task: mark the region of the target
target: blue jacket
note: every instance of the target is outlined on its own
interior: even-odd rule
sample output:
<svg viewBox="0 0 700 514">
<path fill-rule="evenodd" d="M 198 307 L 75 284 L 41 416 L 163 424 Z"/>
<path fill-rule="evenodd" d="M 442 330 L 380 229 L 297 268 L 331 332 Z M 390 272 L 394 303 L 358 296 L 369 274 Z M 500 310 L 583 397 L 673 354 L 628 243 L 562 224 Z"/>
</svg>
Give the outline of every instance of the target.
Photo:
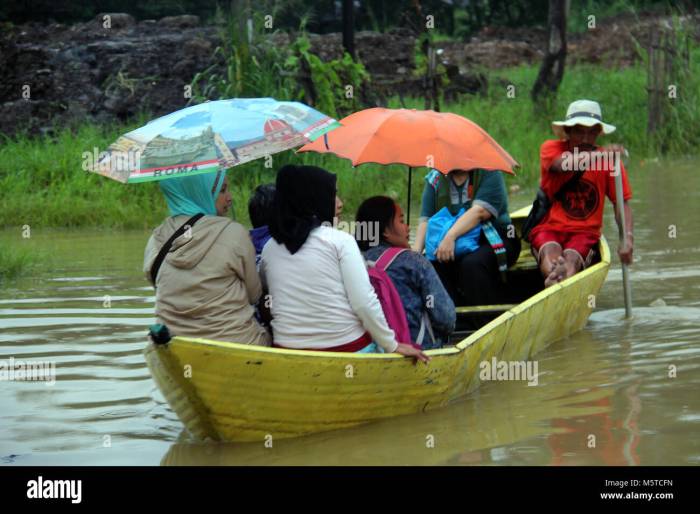
<svg viewBox="0 0 700 514">
<path fill-rule="evenodd" d="M 454 331 L 456 320 L 455 306 L 432 265 L 425 257 L 408 249 L 397 256 L 387 271 L 402 300 L 412 338 L 415 342 L 419 332 L 424 309 L 428 313 L 437 343 L 433 345 L 428 332 L 424 337 L 422 345 L 423 349 L 437 348 L 448 342 L 448 336 Z M 366 259 L 370 261 L 376 261 L 389 246 L 383 242 L 375 247 L 369 248 L 364 254 Z"/>
<path fill-rule="evenodd" d="M 256 256 L 256 265 L 259 265 L 261 253 L 263 248 L 271 236 L 267 224 L 259 227 L 251 229 L 249 231 L 251 239 L 255 248 Z"/>
</svg>

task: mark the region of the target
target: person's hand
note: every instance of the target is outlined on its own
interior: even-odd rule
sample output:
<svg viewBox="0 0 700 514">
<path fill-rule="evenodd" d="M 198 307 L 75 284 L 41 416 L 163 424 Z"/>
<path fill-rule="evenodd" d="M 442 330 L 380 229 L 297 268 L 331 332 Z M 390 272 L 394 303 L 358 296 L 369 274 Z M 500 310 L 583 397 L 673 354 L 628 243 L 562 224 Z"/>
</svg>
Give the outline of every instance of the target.
<svg viewBox="0 0 700 514">
<path fill-rule="evenodd" d="M 609 144 L 602 147 L 602 150 L 608 152 L 618 152 L 625 155 L 626 151 L 623 145 L 619 144 Z"/>
<path fill-rule="evenodd" d="M 399 343 L 395 352 L 408 357 L 412 357 L 418 361 L 425 362 L 426 364 L 430 361 L 430 357 L 428 356 L 422 351 L 412 346 L 413 345 Z"/>
<path fill-rule="evenodd" d="M 616 158 L 619 157 L 621 163 L 623 157 L 628 154 L 623 145 L 619 144 L 610 144 L 602 147 L 600 151 L 608 153 L 608 162 L 612 163 L 616 162 Z"/>
<path fill-rule="evenodd" d="M 436 251 L 436 257 L 438 261 L 442 262 L 446 262 L 454 260 L 454 256 L 455 242 L 454 238 L 447 234 L 446 234 L 440 243 Z"/>
<path fill-rule="evenodd" d="M 628 234 L 625 238 L 622 246 L 618 250 L 618 254 L 621 262 L 628 265 L 633 263 L 633 237 Z"/>
</svg>

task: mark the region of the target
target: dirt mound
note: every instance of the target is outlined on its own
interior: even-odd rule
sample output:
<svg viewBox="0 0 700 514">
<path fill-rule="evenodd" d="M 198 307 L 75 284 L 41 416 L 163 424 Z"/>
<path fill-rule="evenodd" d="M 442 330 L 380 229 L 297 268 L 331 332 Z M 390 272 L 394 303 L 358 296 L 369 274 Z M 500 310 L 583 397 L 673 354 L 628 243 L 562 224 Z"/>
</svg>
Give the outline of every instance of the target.
<svg viewBox="0 0 700 514">
<path fill-rule="evenodd" d="M 66 124 L 74 120 L 92 120 L 105 123 L 126 119 L 141 111 L 163 114 L 186 105 L 185 88 L 195 73 L 208 65 L 217 41 L 211 30 L 204 27 L 186 27 L 183 23 L 193 24 L 196 17 L 184 17 L 179 24 L 177 19 L 135 21 L 130 15 L 110 14 L 110 27 L 105 27 L 103 15 L 90 22 L 71 26 L 31 24 L 10 28 L 0 40 L 0 67 L 3 71 L 3 80 L 0 84 L 0 132 L 13 133 L 18 128 L 27 126 L 32 133 L 48 130 L 51 123 Z"/>
<path fill-rule="evenodd" d="M 187 105 L 186 88 L 196 73 L 214 64 L 213 50 L 221 44 L 216 26 L 201 26 L 197 16 L 186 15 L 139 21 L 125 13 L 104 13 L 89 22 L 72 25 L 31 23 L 19 26 L 5 25 L 0 32 L 0 69 L 4 78 L 0 83 L 0 132 L 10 134 L 27 127 L 32 134 L 49 131 L 52 124 L 62 125 L 89 120 L 100 123 L 124 120 L 142 111 L 157 117 Z M 484 91 L 487 86 L 486 77 L 481 71 L 525 64 L 538 64 L 542 58 L 547 35 L 543 28 L 512 28 L 486 27 L 468 42 L 441 42 L 436 46 L 451 84 L 445 92 L 452 97 L 462 93 Z M 415 38 L 412 32 L 400 29 L 382 33 L 364 31 L 356 33 L 356 51 L 372 78 L 372 97 L 379 100 L 393 94 L 422 95 L 422 79 L 415 76 Z M 603 22 L 595 29 L 570 36 L 568 63 L 590 63 L 616 67 L 629 65 L 639 60 L 638 48 L 645 46 L 654 27 L 668 25 L 671 19 L 652 16 L 628 17 L 623 16 Z M 325 61 L 343 56 L 341 34 L 310 35 L 311 50 Z M 700 16 L 683 18 L 682 23 L 700 40 Z M 271 43 L 288 48 L 292 36 L 279 33 Z"/>
<path fill-rule="evenodd" d="M 651 32 L 660 27 L 670 27 L 673 20 L 669 17 L 662 17 L 652 14 L 642 14 L 638 16 L 622 15 L 602 21 L 594 28 L 568 36 L 568 64 L 595 64 L 615 68 L 633 65 L 641 60 L 640 49 L 643 54 L 649 42 Z M 475 68 L 497 69 L 526 64 L 538 64 L 544 56 L 547 34 L 544 28 L 516 28 L 486 27 L 467 42 L 449 42 L 439 43 L 444 61 L 457 64 L 463 72 Z M 700 15 L 682 17 L 678 21 L 692 34 L 696 41 L 700 41 Z"/>
<path fill-rule="evenodd" d="M 222 43 L 216 26 L 200 26 L 197 16 L 185 15 L 137 22 L 132 16 L 122 13 L 104 13 L 89 22 L 72 25 L 31 23 L 19 26 L 9 26 L 0 33 L 0 67 L 3 71 L 3 79 L 0 83 L 0 132 L 11 134 L 25 127 L 32 133 L 49 132 L 53 124 L 59 126 L 87 120 L 104 123 L 127 119 L 142 111 L 157 117 L 184 107 L 187 103 L 184 90 L 196 73 L 214 64 L 214 49 Z M 356 34 L 356 50 L 372 78 L 373 87 L 380 90 L 383 84 L 390 84 L 384 95 L 400 91 L 400 87 L 415 87 L 413 75 L 415 38 L 408 31 L 396 30 L 388 33 L 360 32 Z M 328 60 L 343 56 L 341 34 L 310 35 L 311 51 Z M 281 33 L 273 43 L 288 48 L 291 36 Z"/>
</svg>

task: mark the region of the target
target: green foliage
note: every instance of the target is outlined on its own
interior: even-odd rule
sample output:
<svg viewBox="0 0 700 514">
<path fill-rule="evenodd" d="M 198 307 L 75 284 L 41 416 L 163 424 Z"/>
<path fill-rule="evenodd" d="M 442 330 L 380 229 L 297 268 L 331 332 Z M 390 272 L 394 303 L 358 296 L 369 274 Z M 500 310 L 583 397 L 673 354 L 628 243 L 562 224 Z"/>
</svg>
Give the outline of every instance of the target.
<svg viewBox="0 0 700 514">
<path fill-rule="evenodd" d="M 455 13 L 455 28 L 453 34 L 459 38 L 466 38 L 477 32 L 485 26 L 501 26 L 518 27 L 529 26 L 546 23 L 548 12 L 548 0 L 515 0 L 507 1 L 485 0 L 472 0 Z"/>
<path fill-rule="evenodd" d="M 369 80 L 369 75 L 361 62 L 355 61 L 346 53 L 339 59 L 324 62 L 311 51 L 311 44 L 304 28 L 306 21 L 302 21 L 302 30 L 287 50 L 270 43 L 277 34 L 265 28 L 265 20 L 262 13 L 251 13 L 254 30 L 247 37 L 239 22 L 241 15 L 221 15 L 225 27 L 222 32 L 223 45 L 215 49 L 214 56 L 219 61 L 196 75 L 191 82 L 193 95 L 189 103 L 199 103 L 203 101 L 241 97 L 267 97 L 302 100 L 332 117 L 341 117 L 361 107 L 358 101 L 358 93 Z"/>
<path fill-rule="evenodd" d="M 547 21 L 548 0 L 475 0 L 452 2 L 441 0 L 421 0 L 417 2 L 402 0 L 364 0 L 355 4 L 355 30 L 385 31 L 394 27 L 425 26 L 417 11 L 418 5 L 423 15 L 434 15 L 437 30 L 457 39 L 467 38 L 487 26 L 524 27 L 542 25 Z M 21 23 L 32 21 L 44 22 L 54 20 L 65 23 L 90 21 L 102 12 L 122 12 L 131 14 L 138 20 L 160 18 L 166 16 L 186 14 L 198 15 L 204 24 L 216 20 L 221 5 L 245 4 L 241 2 L 223 2 L 219 0 L 161 0 L 146 2 L 134 2 L 130 0 L 102 0 L 90 3 L 78 0 L 6 0 L 0 4 L 0 20 Z M 276 29 L 293 30 L 306 18 L 309 31 L 317 33 L 339 32 L 343 29 L 338 2 L 333 0 L 256 0 L 253 4 L 257 12 L 274 14 Z M 569 29 L 573 32 L 585 30 L 587 18 L 591 13 L 599 19 L 629 11 L 630 7 L 656 10 L 663 9 L 673 2 L 666 0 L 577 0 L 571 3 Z M 697 0 L 686 0 L 687 5 L 697 5 Z"/>
<path fill-rule="evenodd" d="M 357 94 L 362 87 L 369 82 L 369 75 L 361 62 L 353 60 L 346 51 L 341 59 L 335 59 L 325 63 L 317 56 L 311 52 L 311 45 L 306 33 L 302 32 L 292 45 L 292 51 L 285 62 L 285 67 L 290 73 L 303 75 L 308 72 L 307 88 L 300 88 L 294 97 L 300 100 L 305 100 L 318 110 L 334 118 L 340 118 L 360 108 Z"/>
<path fill-rule="evenodd" d="M 637 14 L 643 10 L 658 11 L 664 11 L 667 7 L 667 2 L 660 2 L 652 0 L 583 0 L 576 2 L 572 2 L 567 20 L 567 31 L 573 34 L 577 33 L 586 32 L 589 28 L 589 21 L 593 21 L 597 27 L 601 20 L 621 15 L 628 15 L 637 19 Z"/>
<path fill-rule="evenodd" d="M 213 15 L 217 5 L 217 0 L 161 0 L 145 2 L 134 2 L 130 0 L 101 0 L 97 2 L 85 2 L 81 0 L 63 0 L 59 2 L 52 0 L 4 0 L 0 6 L 0 20 L 7 19 L 19 22 L 36 21 L 45 22 L 50 19 L 69 23 L 93 19 L 98 13 L 107 12 L 122 12 L 131 14 L 137 19 L 158 18 L 171 15 L 194 14 L 206 19 Z"/>
<path fill-rule="evenodd" d="M 696 147 L 700 145 L 700 48 L 693 41 L 693 33 L 695 26 L 682 25 L 678 16 L 674 16 L 672 24 L 673 30 L 667 42 L 675 56 L 672 63 L 672 79 L 674 83 L 669 85 L 668 96 L 668 109 L 662 126 L 653 142 L 662 152 L 678 152 L 689 146 Z"/>
<path fill-rule="evenodd" d="M 426 54 L 425 47 L 429 42 L 434 43 L 440 40 L 445 40 L 442 38 L 437 38 L 427 33 L 422 33 L 416 40 L 414 48 L 414 66 L 413 75 L 416 77 L 426 77 L 428 70 L 428 57 Z M 439 87 L 443 88 L 449 85 L 450 81 L 447 75 L 447 71 L 441 59 L 436 58 L 435 73 L 439 79 Z"/>
<path fill-rule="evenodd" d="M 128 125 L 105 128 L 93 125 L 83 125 L 75 132 L 65 128 L 52 137 L 30 138 L 20 135 L 5 140 L 0 146 L 0 208 L 3 225 L 42 227 L 97 226 L 117 228 L 145 228 L 157 226 L 168 213 L 157 183 L 122 184 L 82 170 L 83 152 L 105 148 L 121 134 L 143 124 L 143 119 Z M 443 104 L 443 111 L 463 115 L 480 125 L 502 145 L 521 165 L 516 177 L 507 180 L 532 189 L 539 179 L 539 148 L 543 141 L 552 137 L 550 121 L 563 118 L 569 102 L 579 98 L 591 98 L 601 103 L 604 119 L 617 126 L 617 131 L 600 142 L 622 143 L 629 149 L 633 160 L 659 156 L 660 145 L 646 135 L 646 70 L 643 64 L 617 71 L 590 65 L 567 68 L 558 94 L 549 111 L 535 110 L 528 94 L 537 74 L 537 66 L 524 66 L 493 72 L 489 78 L 489 93 L 483 96 L 465 95 L 455 102 Z M 349 161 L 328 154 L 298 153 L 290 151 L 274 154 L 271 168 L 266 168 L 264 158 L 232 168 L 228 173 L 233 199 L 234 219 L 248 225 L 247 203 L 251 191 L 259 184 L 274 181 L 277 169 L 287 163 L 302 163 L 320 166 L 338 175 L 339 194 L 345 203 L 343 218 L 351 219 L 362 200 L 377 193 L 388 194 L 405 204 L 407 181 L 406 167 L 368 164 L 353 168 Z M 700 52 L 694 47 L 691 51 L 691 76 L 688 83 L 679 84 L 679 105 L 674 111 L 666 156 L 697 155 L 700 144 L 698 132 L 700 125 L 700 88 L 697 84 L 700 68 Z M 412 213 L 417 214 L 425 169 L 416 169 L 413 176 Z M 406 107 L 423 109 L 423 99 L 405 98 Z M 514 206 L 523 205 L 532 199 L 527 192 L 512 202 Z M 515 86 L 515 98 L 509 98 L 505 91 L 508 85 Z M 388 107 L 400 108 L 399 99 L 392 98 Z"/>
<path fill-rule="evenodd" d="M 240 24 L 241 17 L 225 16 L 219 10 L 218 15 L 223 27 L 220 34 L 223 44 L 215 49 L 214 56 L 217 62 L 194 76 L 191 83 L 193 95 L 189 103 L 200 103 L 206 100 L 213 100 L 242 97 L 289 97 L 293 95 L 293 81 L 284 71 L 283 66 L 285 55 L 279 48 L 269 42 L 268 37 L 274 36 L 274 32 L 266 29 L 264 15 L 259 12 L 250 13 L 253 29 L 249 34 L 245 24 Z"/>
</svg>

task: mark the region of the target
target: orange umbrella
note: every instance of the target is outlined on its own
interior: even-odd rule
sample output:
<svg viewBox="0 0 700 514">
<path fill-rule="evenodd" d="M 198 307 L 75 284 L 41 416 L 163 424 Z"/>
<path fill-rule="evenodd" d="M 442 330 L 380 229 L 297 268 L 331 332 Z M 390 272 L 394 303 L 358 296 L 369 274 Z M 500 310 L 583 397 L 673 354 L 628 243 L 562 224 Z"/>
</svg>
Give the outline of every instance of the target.
<svg viewBox="0 0 700 514">
<path fill-rule="evenodd" d="M 407 217 L 410 217 L 411 168 L 424 166 L 437 169 L 446 174 L 455 169 L 476 169 L 500 170 L 511 174 L 518 164 L 493 138 L 474 122 L 453 113 L 441 113 L 430 110 L 371 108 L 351 114 L 339 122 L 341 126 L 299 149 L 298 152 L 314 151 L 320 153 L 331 153 L 350 160 L 354 166 L 366 163 L 391 164 L 404 164 L 409 166 L 409 201 Z"/>
</svg>

